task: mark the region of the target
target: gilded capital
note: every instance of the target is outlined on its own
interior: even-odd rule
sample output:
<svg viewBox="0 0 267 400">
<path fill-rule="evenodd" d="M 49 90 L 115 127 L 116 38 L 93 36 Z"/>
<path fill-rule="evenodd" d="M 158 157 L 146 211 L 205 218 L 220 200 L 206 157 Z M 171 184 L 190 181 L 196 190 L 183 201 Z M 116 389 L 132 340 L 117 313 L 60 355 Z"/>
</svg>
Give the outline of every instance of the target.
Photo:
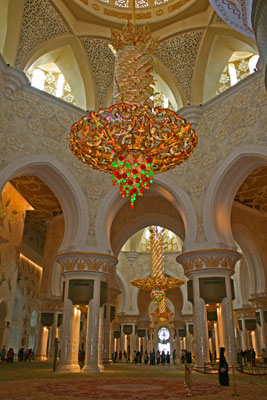
<svg viewBox="0 0 267 400">
<path fill-rule="evenodd" d="M 107 274 L 109 274 L 113 268 L 117 263 L 117 258 L 113 256 L 107 254 L 86 252 L 70 252 L 64 253 L 58 255 L 56 259 L 58 263 L 62 266 L 62 272 L 76 271 L 80 271 L 101 272 Z"/>
<path fill-rule="evenodd" d="M 200 271 L 204 270 L 206 271 L 210 269 L 226 270 L 234 272 L 235 265 L 237 261 L 241 258 L 241 254 L 236 251 L 232 250 L 224 249 L 207 249 L 203 250 L 199 250 L 187 252 L 181 254 L 176 258 L 177 262 L 183 266 L 185 274 L 187 274 L 190 272 L 199 270 Z"/>
</svg>

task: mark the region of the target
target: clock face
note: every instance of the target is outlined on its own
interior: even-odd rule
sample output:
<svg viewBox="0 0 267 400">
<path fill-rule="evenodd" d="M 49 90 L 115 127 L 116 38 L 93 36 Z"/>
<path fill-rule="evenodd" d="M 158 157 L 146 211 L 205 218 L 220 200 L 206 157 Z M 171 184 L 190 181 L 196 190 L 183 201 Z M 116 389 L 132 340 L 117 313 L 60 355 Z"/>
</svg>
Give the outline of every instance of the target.
<svg viewBox="0 0 267 400">
<path fill-rule="evenodd" d="M 158 333 L 158 337 L 161 341 L 165 341 L 169 339 L 170 338 L 170 334 L 169 329 L 165 328 L 167 327 L 163 327 L 159 329 Z"/>
</svg>

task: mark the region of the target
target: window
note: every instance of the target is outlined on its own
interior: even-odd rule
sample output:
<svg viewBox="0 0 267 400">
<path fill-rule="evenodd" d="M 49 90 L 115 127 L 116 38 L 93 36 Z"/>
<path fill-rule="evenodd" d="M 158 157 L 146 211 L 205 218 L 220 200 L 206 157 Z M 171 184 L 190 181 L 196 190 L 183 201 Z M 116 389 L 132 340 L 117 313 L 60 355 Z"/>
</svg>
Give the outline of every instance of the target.
<svg viewBox="0 0 267 400">
<path fill-rule="evenodd" d="M 32 86 L 41 90 L 44 90 L 45 78 L 46 80 L 45 74 L 43 71 L 37 68 L 33 72 L 31 82 Z"/>
<path fill-rule="evenodd" d="M 33 86 L 48 93 L 64 100 L 70 103 L 75 104 L 74 98 L 71 87 L 67 81 L 66 81 L 64 76 L 56 64 L 52 63 L 43 64 L 36 67 L 32 67 L 28 70 L 26 74 L 30 80 L 32 85 Z"/>
<path fill-rule="evenodd" d="M 232 55 L 224 69 L 220 78 L 218 86 L 216 92 L 217 95 L 230 87 L 234 85 L 239 81 L 255 71 L 259 56 L 251 53 L 243 52 L 236 52 L 232 54 Z"/>
<path fill-rule="evenodd" d="M 170 332 L 168 328 L 164 327 L 163 327 L 159 329 L 158 334 L 158 349 L 161 353 L 163 350 L 166 355 L 168 351 L 169 353 L 170 351 Z"/>
</svg>

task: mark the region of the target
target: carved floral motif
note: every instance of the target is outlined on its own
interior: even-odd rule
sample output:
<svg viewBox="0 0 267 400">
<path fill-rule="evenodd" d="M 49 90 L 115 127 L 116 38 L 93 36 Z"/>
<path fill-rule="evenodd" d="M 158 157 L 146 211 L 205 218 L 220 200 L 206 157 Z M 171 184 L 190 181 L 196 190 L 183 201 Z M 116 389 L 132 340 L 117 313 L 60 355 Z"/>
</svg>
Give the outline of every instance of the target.
<svg viewBox="0 0 267 400">
<path fill-rule="evenodd" d="M 236 262 L 240 259 L 241 255 L 236 251 L 222 250 L 218 250 L 214 249 L 212 250 L 203 250 L 183 253 L 177 257 L 177 262 L 183 265 L 185 274 L 194 270 L 206 269 L 213 268 L 218 268 L 225 269 L 234 270 Z"/>
<path fill-rule="evenodd" d="M 95 271 L 104 273 L 109 274 L 112 268 L 117 262 L 116 258 L 111 256 L 91 253 L 65 253 L 57 257 L 57 260 L 60 264 L 62 266 L 63 272 L 70 271 Z"/>
</svg>

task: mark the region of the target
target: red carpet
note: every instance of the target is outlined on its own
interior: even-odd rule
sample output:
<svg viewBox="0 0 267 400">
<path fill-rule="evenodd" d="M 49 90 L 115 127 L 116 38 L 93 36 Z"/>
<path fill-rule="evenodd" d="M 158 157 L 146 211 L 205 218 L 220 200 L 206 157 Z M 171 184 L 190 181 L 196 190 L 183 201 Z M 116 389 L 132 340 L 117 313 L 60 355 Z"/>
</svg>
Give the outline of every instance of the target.
<svg viewBox="0 0 267 400">
<path fill-rule="evenodd" d="M 186 394 L 185 388 L 182 381 L 167 380 L 135 379 L 120 380 L 102 379 L 84 379 L 78 380 L 64 380 L 55 382 L 51 381 L 47 384 L 39 385 L 38 389 L 34 384 L 36 392 L 39 388 L 40 392 L 56 396 L 63 399 L 69 398 L 85 398 L 89 400 L 99 399 L 103 400 L 124 399 L 130 400 L 133 399 L 148 400 L 158 398 L 167 399 L 180 398 L 184 398 Z M 197 382 L 197 387 L 194 388 L 194 395 L 196 396 L 217 394 L 225 390 L 217 385 L 219 384 Z"/>
</svg>

